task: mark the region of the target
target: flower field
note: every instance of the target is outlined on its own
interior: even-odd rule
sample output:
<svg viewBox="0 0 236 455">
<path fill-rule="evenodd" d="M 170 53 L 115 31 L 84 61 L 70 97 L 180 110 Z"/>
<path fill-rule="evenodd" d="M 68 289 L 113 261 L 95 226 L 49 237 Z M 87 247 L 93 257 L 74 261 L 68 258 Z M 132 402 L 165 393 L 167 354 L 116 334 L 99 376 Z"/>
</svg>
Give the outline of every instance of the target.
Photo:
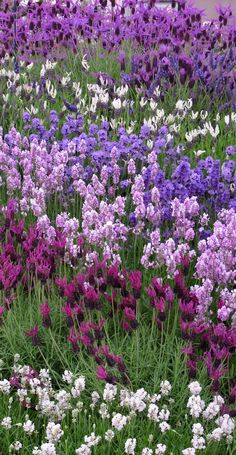
<svg viewBox="0 0 236 455">
<path fill-rule="evenodd" d="M 160 8 L 158 0 L 110 0 L 1 0 L 0 5 L 0 454 L 45 455 L 199 455 L 234 455 L 236 450 L 236 24 L 230 7 L 218 7 L 218 18 L 210 21 L 192 2 L 177 0 L 175 8 Z"/>
</svg>

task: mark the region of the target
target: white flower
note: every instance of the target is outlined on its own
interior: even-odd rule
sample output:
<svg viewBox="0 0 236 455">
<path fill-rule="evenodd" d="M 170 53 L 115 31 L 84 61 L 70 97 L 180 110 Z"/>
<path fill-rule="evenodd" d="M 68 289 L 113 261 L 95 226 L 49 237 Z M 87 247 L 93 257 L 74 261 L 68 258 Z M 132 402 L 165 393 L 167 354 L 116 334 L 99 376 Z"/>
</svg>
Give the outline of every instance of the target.
<svg viewBox="0 0 236 455">
<path fill-rule="evenodd" d="M 74 398 L 75 398 L 79 397 L 81 393 L 85 388 L 85 377 L 83 376 L 81 376 L 74 381 L 74 386 L 71 390 L 71 393 Z"/>
<path fill-rule="evenodd" d="M 220 410 L 220 405 L 214 401 L 212 402 L 211 402 L 203 412 L 203 417 L 207 420 L 211 420 L 219 414 Z"/>
<path fill-rule="evenodd" d="M 197 110 L 196 112 L 192 111 L 191 112 L 191 117 L 194 121 L 198 116 L 199 112 Z"/>
<path fill-rule="evenodd" d="M 136 443 L 136 439 L 134 438 L 129 438 L 125 443 L 125 453 L 130 455 L 134 455 L 135 451 Z"/>
<path fill-rule="evenodd" d="M 55 444 L 49 443 L 44 443 L 43 445 L 42 443 L 40 450 L 39 455 L 57 455 L 55 446 L 53 445 Z"/>
<path fill-rule="evenodd" d="M 33 449 L 32 454 L 33 455 L 41 455 L 41 451 L 36 445 Z"/>
<path fill-rule="evenodd" d="M 11 417 L 5 417 L 1 422 L 1 426 L 2 426 L 7 429 L 10 429 L 12 425 L 12 421 Z"/>
<path fill-rule="evenodd" d="M 153 455 L 153 450 L 149 448 L 143 448 L 141 454 L 142 455 Z"/>
<path fill-rule="evenodd" d="M 159 426 L 162 433 L 164 433 L 169 430 L 170 430 L 170 425 L 166 422 L 164 421 L 160 423 Z"/>
<path fill-rule="evenodd" d="M 67 73 L 67 75 L 62 77 L 61 82 L 62 86 L 63 86 L 65 87 L 70 81 L 71 80 L 70 75 L 72 73 Z"/>
<path fill-rule="evenodd" d="M 185 102 L 182 100 L 178 100 L 176 103 L 176 109 L 180 111 L 183 111 L 185 106 Z"/>
<path fill-rule="evenodd" d="M 23 425 L 23 429 L 25 432 L 26 433 L 30 435 L 34 432 L 35 428 L 35 427 L 34 423 L 30 420 L 27 420 Z"/>
<path fill-rule="evenodd" d="M 160 390 L 162 395 L 169 395 L 170 391 L 171 391 L 172 387 L 169 381 L 165 380 L 166 381 L 162 381 L 160 385 Z"/>
<path fill-rule="evenodd" d="M 183 450 L 182 453 L 184 455 L 195 455 L 196 453 L 195 449 L 193 448 L 187 448 Z"/>
<path fill-rule="evenodd" d="M 196 450 L 202 450 L 206 448 L 205 441 L 205 439 L 201 436 L 195 434 L 192 439 L 191 442 L 193 446 Z"/>
<path fill-rule="evenodd" d="M 203 109 L 200 113 L 201 119 L 205 120 L 208 115 L 208 112 L 207 111 L 203 111 Z"/>
<path fill-rule="evenodd" d="M 215 429 L 208 435 L 208 439 L 211 440 L 216 441 L 220 441 L 224 434 L 223 435 L 223 430 L 219 427 Z"/>
<path fill-rule="evenodd" d="M 94 405 L 99 401 L 100 397 L 101 396 L 97 393 L 99 392 L 93 391 L 91 395 L 92 402 Z"/>
<path fill-rule="evenodd" d="M 1 381 L 0 382 L 0 392 L 4 393 L 5 394 L 9 394 L 10 392 L 11 386 L 9 381 L 5 379 Z"/>
<path fill-rule="evenodd" d="M 224 434 L 225 435 L 229 435 L 233 432 L 235 428 L 235 424 L 233 420 L 228 414 L 224 414 L 224 415 L 219 417 L 216 421 L 216 422 L 220 427 Z"/>
<path fill-rule="evenodd" d="M 117 393 L 117 386 L 112 384 L 106 384 L 104 389 L 103 396 L 104 401 L 112 401 L 114 400 Z"/>
<path fill-rule="evenodd" d="M 193 424 L 192 429 L 193 434 L 198 435 L 202 435 L 204 433 L 204 429 L 202 425 L 199 423 L 195 423 L 197 424 Z"/>
<path fill-rule="evenodd" d="M 56 424 L 53 422 L 48 422 L 46 429 L 46 436 L 47 440 L 51 443 L 56 443 L 60 440 L 64 433 L 65 432 L 61 429 L 61 425 L 59 424 L 60 423 Z"/>
<path fill-rule="evenodd" d="M 158 105 L 152 98 L 150 101 L 150 106 L 151 110 L 154 110 L 152 111 L 156 110 L 156 109 Z"/>
<path fill-rule="evenodd" d="M 160 410 L 159 415 L 159 419 L 161 420 L 165 420 L 165 421 L 169 420 L 170 412 L 168 409 L 164 409 L 164 408 Z"/>
<path fill-rule="evenodd" d="M 199 383 L 200 382 L 194 381 L 192 382 L 188 385 L 188 389 L 189 388 L 191 394 L 194 395 L 199 395 L 201 392 L 202 388 Z"/>
<path fill-rule="evenodd" d="M 118 96 L 119 97 L 123 97 L 128 91 L 128 86 L 126 83 L 126 85 L 119 87 L 118 87 L 114 90 L 115 92 Z"/>
<path fill-rule="evenodd" d="M 84 438 L 84 440 L 87 446 L 90 447 L 98 445 L 99 441 L 100 443 L 101 438 L 100 436 L 96 436 L 94 432 L 92 432 L 89 437 L 88 435 L 87 437 L 87 434 Z"/>
<path fill-rule="evenodd" d="M 85 70 L 89 70 L 89 65 L 86 59 L 86 55 L 84 55 L 82 60 L 81 63 L 82 65 Z"/>
<path fill-rule="evenodd" d="M 161 93 L 160 88 L 161 87 L 157 86 L 154 91 L 154 95 L 158 98 L 159 98 Z"/>
<path fill-rule="evenodd" d="M 107 403 L 101 403 L 99 410 L 99 415 L 100 413 L 101 417 L 103 420 L 109 418 L 110 416 L 109 411 L 108 413 L 108 408 L 106 404 Z"/>
<path fill-rule="evenodd" d="M 65 370 L 62 376 L 63 381 L 69 384 L 71 384 L 73 380 L 73 375 L 71 371 L 67 370 Z"/>
<path fill-rule="evenodd" d="M 10 445 L 9 449 L 11 450 L 9 451 L 20 451 L 22 448 L 23 447 L 20 441 L 15 441 L 14 443 Z"/>
<path fill-rule="evenodd" d="M 142 97 L 140 101 L 140 106 L 143 107 L 146 105 L 147 101 L 146 99 Z"/>
<path fill-rule="evenodd" d="M 194 417 L 198 418 L 202 412 L 205 406 L 205 402 L 203 401 L 199 395 L 192 395 L 189 399 L 187 405 L 187 406 L 190 410 L 190 415 Z"/>
<path fill-rule="evenodd" d="M 204 150 L 199 150 L 197 151 L 193 151 L 194 155 L 198 157 L 204 154 L 205 153 L 207 152 Z"/>
<path fill-rule="evenodd" d="M 106 431 L 105 436 L 105 440 L 109 442 L 111 442 L 113 439 L 115 435 L 114 431 L 110 429 Z"/>
<path fill-rule="evenodd" d="M 195 136 L 194 137 L 194 132 L 192 131 L 190 132 L 186 132 L 185 137 L 188 142 L 192 142 Z"/>
<path fill-rule="evenodd" d="M 113 106 L 115 110 L 120 110 L 122 106 L 121 101 L 119 98 L 115 98 L 112 102 L 112 106 Z"/>
<path fill-rule="evenodd" d="M 152 150 L 154 142 L 153 141 L 149 139 L 147 142 L 147 145 L 150 150 Z"/>
<path fill-rule="evenodd" d="M 155 452 L 155 455 L 161 455 L 165 453 L 167 448 L 165 444 L 157 444 Z"/>
<path fill-rule="evenodd" d="M 85 444 L 83 444 L 79 447 L 81 448 L 76 449 L 76 455 L 91 455 L 91 449 Z"/>
<path fill-rule="evenodd" d="M 159 409 L 157 405 L 153 403 L 149 405 L 148 412 L 148 418 L 153 421 L 158 421 L 158 415 Z"/>
<path fill-rule="evenodd" d="M 127 421 L 127 417 L 119 413 L 118 413 L 114 415 L 112 419 L 112 426 L 116 428 L 119 431 L 121 431 L 124 426 L 126 425 Z"/>
<path fill-rule="evenodd" d="M 228 115 L 227 114 L 224 118 L 225 124 L 228 126 L 230 122 L 230 116 Z"/>
<path fill-rule="evenodd" d="M 190 98 L 186 101 L 185 102 L 185 106 L 187 109 L 191 109 L 191 108 L 193 104 L 192 99 Z"/>
</svg>

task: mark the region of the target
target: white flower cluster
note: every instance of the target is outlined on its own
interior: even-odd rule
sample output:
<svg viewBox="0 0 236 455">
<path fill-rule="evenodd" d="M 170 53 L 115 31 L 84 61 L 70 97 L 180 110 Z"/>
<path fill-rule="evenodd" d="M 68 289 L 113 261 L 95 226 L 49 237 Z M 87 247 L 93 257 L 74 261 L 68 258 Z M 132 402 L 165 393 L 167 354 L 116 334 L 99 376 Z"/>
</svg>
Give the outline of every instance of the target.
<svg viewBox="0 0 236 455">
<path fill-rule="evenodd" d="M 198 382 L 194 381 L 189 384 L 189 388 L 191 395 L 188 401 L 187 405 L 190 415 L 194 418 L 202 417 L 206 421 L 212 421 L 214 418 L 217 426 L 212 432 L 205 435 L 204 426 L 199 422 L 192 425 L 192 439 L 191 441 L 192 447 L 187 448 L 182 451 L 182 455 L 195 455 L 197 450 L 202 450 L 206 449 L 207 441 L 212 442 L 210 441 L 220 442 L 225 436 L 228 443 L 232 442 L 232 434 L 235 428 L 235 423 L 231 417 L 228 414 L 220 415 L 221 408 L 224 403 L 224 399 L 219 395 L 215 395 L 212 402 L 209 403 L 207 407 L 203 399 L 202 401 L 200 394 L 202 390 L 202 388 Z"/>
<path fill-rule="evenodd" d="M 8 431 L 17 427 L 21 427 L 26 439 L 38 434 L 40 429 L 41 434 L 42 416 L 46 422 L 43 439 L 40 444 L 32 449 L 32 455 L 58 455 L 57 448 L 59 444 L 62 449 L 65 433 L 64 419 L 71 416 L 72 425 L 77 424 L 79 412 L 82 419 L 91 409 L 95 419 L 103 420 L 104 433 L 100 434 L 95 434 L 96 420 L 93 425 L 93 431 L 85 435 L 80 446 L 74 449 L 76 455 L 91 455 L 95 447 L 102 444 L 112 445 L 116 438 L 122 443 L 122 432 L 126 427 L 129 432 L 129 438 L 123 442 L 123 449 L 125 454 L 132 455 L 139 453 L 143 455 L 161 455 L 167 453 L 168 447 L 160 441 L 154 445 L 154 436 L 149 434 L 148 441 L 149 447 L 137 448 L 141 444 L 132 434 L 128 428 L 133 426 L 134 421 L 142 413 L 142 419 L 147 419 L 147 427 L 158 426 L 160 436 L 170 430 L 170 412 L 168 408 L 174 400 L 169 397 L 171 390 L 171 384 L 166 380 L 161 382 L 159 390 L 151 395 L 143 388 L 133 391 L 126 389 L 119 389 L 117 385 L 105 384 L 103 392 L 99 393 L 94 390 L 91 394 L 91 400 L 87 407 L 80 397 L 86 389 L 86 383 L 84 375 L 78 377 L 66 369 L 62 376 L 62 381 L 66 384 L 65 389 L 54 390 L 49 370 L 41 369 L 38 375 L 31 367 L 19 365 L 19 357 L 16 357 L 13 369 L 14 378 L 20 386 L 16 389 L 11 387 L 11 381 L 3 378 L 0 382 L 0 394 L 6 401 L 6 394 L 9 402 L 8 413 L 0 422 L 2 431 Z M 208 443 L 217 443 L 225 438 L 227 443 L 231 443 L 236 422 L 227 414 L 221 415 L 221 410 L 225 400 L 219 395 L 215 395 L 212 401 L 207 405 L 201 396 L 202 388 L 198 381 L 193 381 L 188 386 L 190 394 L 187 406 L 190 415 L 193 419 L 192 430 L 189 440 L 191 445 L 182 451 L 182 455 L 193 455 L 208 448 Z M 31 420 L 26 413 L 24 423 L 17 423 L 10 412 L 14 398 L 23 403 L 27 411 L 32 405 L 37 412 L 35 421 Z M 9 452 L 24 452 L 24 441 L 16 440 L 9 445 Z M 100 448 L 106 453 L 107 447 Z M 207 421 L 207 432 L 204 426 Z M 209 433 L 209 424 L 212 426 Z M 93 417 L 89 413 L 89 418 Z"/>
</svg>

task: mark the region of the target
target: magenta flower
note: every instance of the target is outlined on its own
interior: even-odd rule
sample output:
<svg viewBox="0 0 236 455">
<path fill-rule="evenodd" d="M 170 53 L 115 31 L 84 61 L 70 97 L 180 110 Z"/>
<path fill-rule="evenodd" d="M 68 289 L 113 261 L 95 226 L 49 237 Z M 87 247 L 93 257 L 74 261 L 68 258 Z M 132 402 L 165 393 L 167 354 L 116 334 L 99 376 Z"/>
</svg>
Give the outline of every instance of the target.
<svg viewBox="0 0 236 455">
<path fill-rule="evenodd" d="M 75 282 L 77 292 L 82 295 L 85 291 L 84 286 L 85 279 L 84 275 L 83 275 L 79 273 L 78 273 L 75 278 L 74 280 L 74 284 Z"/>
<path fill-rule="evenodd" d="M 97 377 L 97 380 L 104 380 L 106 381 L 109 375 L 108 374 L 104 366 L 101 366 L 101 367 L 97 369 L 96 373 Z"/>
<path fill-rule="evenodd" d="M 79 304 L 76 304 L 73 309 L 74 313 L 76 318 L 79 323 L 83 321 L 84 319 L 84 312 L 82 308 Z"/>
<path fill-rule="evenodd" d="M 94 288 L 91 287 L 91 288 L 86 291 L 84 295 L 84 302 L 86 307 L 90 309 L 99 309 L 101 308 L 100 299 L 100 292 L 96 292 Z"/>
<path fill-rule="evenodd" d="M 145 288 L 145 290 L 147 293 L 149 297 L 150 304 L 153 308 L 155 306 L 156 294 L 156 292 L 154 288 L 150 286 L 149 288 Z"/>
<path fill-rule="evenodd" d="M 28 331 L 25 332 L 25 336 L 31 338 L 32 344 L 35 346 L 39 346 L 41 344 L 41 340 L 39 336 L 39 329 L 37 325 L 36 324 L 33 328 Z"/>
<path fill-rule="evenodd" d="M 161 297 L 157 300 L 155 300 L 154 307 L 155 305 L 155 309 L 159 311 L 159 312 L 164 314 L 165 313 L 166 305 L 165 299 L 162 297 Z"/>
<path fill-rule="evenodd" d="M 95 338 L 96 340 L 100 341 L 104 336 L 103 329 L 105 324 L 105 320 L 102 320 L 98 323 L 100 324 L 92 323 L 91 326 L 94 332 Z"/>
<path fill-rule="evenodd" d="M 123 311 L 124 319 L 122 323 L 122 326 L 124 330 L 130 333 L 138 327 L 138 322 L 136 319 L 136 315 L 135 310 L 131 309 L 133 308 L 125 307 Z"/>
<path fill-rule="evenodd" d="M 59 288 L 59 292 L 61 296 L 64 296 L 64 292 L 67 285 L 67 281 L 65 277 L 63 278 L 57 278 L 55 279 L 55 283 Z"/>
<path fill-rule="evenodd" d="M 72 347 L 72 349 L 74 353 L 78 353 L 80 350 L 78 343 L 79 337 L 79 333 L 77 332 L 72 328 L 70 331 L 70 335 L 68 336 L 68 340 L 70 343 Z"/>
<path fill-rule="evenodd" d="M 141 289 L 141 285 L 142 287 L 141 281 L 142 275 L 140 271 L 134 271 L 129 274 L 129 277 L 133 291 L 134 297 L 138 299 L 139 297 L 140 299 Z"/>
<path fill-rule="evenodd" d="M 70 305 L 67 303 L 63 308 L 62 306 L 62 311 L 66 316 L 66 322 L 68 327 L 73 327 L 74 323 L 73 316 L 73 311 Z"/>
<path fill-rule="evenodd" d="M 130 295 L 127 296 L 122 299 L 121 305 L 120 303 L 120 308 L 123 309 L 129 307 L 127 308 L 131 308 L 135 310 L 136 308 L 136 300 L 134 296 Z"/>
<path fill-rule="evenodd" d="M 0 318 L 2 318 L 5 311 L 5 308 L 2 306 L 0 306 Z M 2 319 L 0 319 L 1 323 L 2 321 Z"/>
<path fill-rule="evenodd" d="M 188 297 L 188 290 L 186 287 L 186 285 L 183 276 L 180 271 L 178 271 L 175 276 L 175 283 L 174 290 L 179 298 L 182 298 L 187 299 Z"/>
<path fill-rule="evenodd" d="M 181 263 L 183 274 L 186 275 L 188 274 L 190 262 L 190 258 L 187 254 L 187 256 L 181 258 Z"/>
<path fill-rule="evenodd" d="M 158 277 L 154 277 L 152 280 L 152 286 L 153 286 L 156 293 L 156 296 L 160 296 L 165 297 L 165 295 L 163 294 L 165 294 L 163 286 L 162 279 Z"/>
<path fill-rule="evenodd" d="M 179 301 L 179 306 L 182 313 L 182 315 L 181 316 L 183 320 L 188 321 L 193 321 L 195 316 L 195 305 L 193 301 L 186 302 L 186 301 L 182 299 L 182 300 Z"/>
<path fill-rule="evenodd" d="M 165 287 L 164 285 L 165 291 L 164 290 L 165 294 L 165 298 L 169 305 L 170 304 L 174 301 L 175 296 L 174 293 L 170 287 L 171 286 L 166 285 Z"/>
<path fill-rule="evenodd" d="M 85 334 L 80 336 L 80 340 L 84 346 L 89 347 L 93 345 L 93 339 L 89 336 Z"/>
<path fill-rule="evenodd" d="M 77 296 L 77 292 L 75 284 L 72 280 L 70 283 L 65 286 L 64 291 L 64 296 L 67 297 L 68 303 L 72 305 L 73 306 L 76 300 Z"/>
<path fill-rule="evenodd" d="M 224 376 L 227 372 L 228 371 L 225 367 L 224 369 L 223 366 L 220 362 L 217 367 L 214 365 L 214 359 L 212 359 L 212 356 L 210 352 L 207 352 L 204 358 L 204 361 L 207 367 L 208 371 L 208 373 L 213 382 L 212 385 L 212 390 L 215 392 L 219 392 L 220 386 L 220 378 Z"/>
<path fill-rule="evenodd" d="M 112 375 L 107 372 L 104 366 L 102 366 L 96 370 L 96 376 L 97 380 L 103 380 L 109 383 L 114 384 L 117 382 L 117 378 L 116 377 Z"/>
<path fill-rule="evenodd" d="M 42 322 L 44 327 L 47 328 L 51 327 L 52 324 L 50 314 L 51 311 L 47 300 L 45 303 L 40 306 L 40 311 L 42 318 Z"/>
<path fill-rule="evenodd" d="M 128 307 L 127 307 L 125 308 L 124 309 L 124 315 L 126 319 L 130 321 L 134 321 L 136 316 L 135 313 L 136 312 L 132 309 Z"/>
<path fill-rule="evenodd" d="M 119 271 L 117 266 L 115 264 L 107 269 L 107 282 L 109 285 L 110 283 L 112 287 L 117 288 L 121 288 L 122 286 L 122 281 L 119 275 Z"/>
</svg>

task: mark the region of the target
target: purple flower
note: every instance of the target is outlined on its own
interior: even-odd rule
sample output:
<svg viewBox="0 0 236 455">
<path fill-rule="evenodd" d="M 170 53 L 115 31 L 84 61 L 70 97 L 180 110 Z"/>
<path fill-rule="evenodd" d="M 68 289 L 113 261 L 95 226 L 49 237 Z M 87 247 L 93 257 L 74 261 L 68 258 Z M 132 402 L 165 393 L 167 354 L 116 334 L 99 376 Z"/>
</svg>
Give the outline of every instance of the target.
<svg viewBox="0 0 236 455">
<path fill-rule="evenodd" d="M 71 112 L 75 112 L 73 113 L 77 112 L 78 109 L 76 108 L 78 107 L 64 100 L 64 103 L 65 107 Z"/>
</svg>

